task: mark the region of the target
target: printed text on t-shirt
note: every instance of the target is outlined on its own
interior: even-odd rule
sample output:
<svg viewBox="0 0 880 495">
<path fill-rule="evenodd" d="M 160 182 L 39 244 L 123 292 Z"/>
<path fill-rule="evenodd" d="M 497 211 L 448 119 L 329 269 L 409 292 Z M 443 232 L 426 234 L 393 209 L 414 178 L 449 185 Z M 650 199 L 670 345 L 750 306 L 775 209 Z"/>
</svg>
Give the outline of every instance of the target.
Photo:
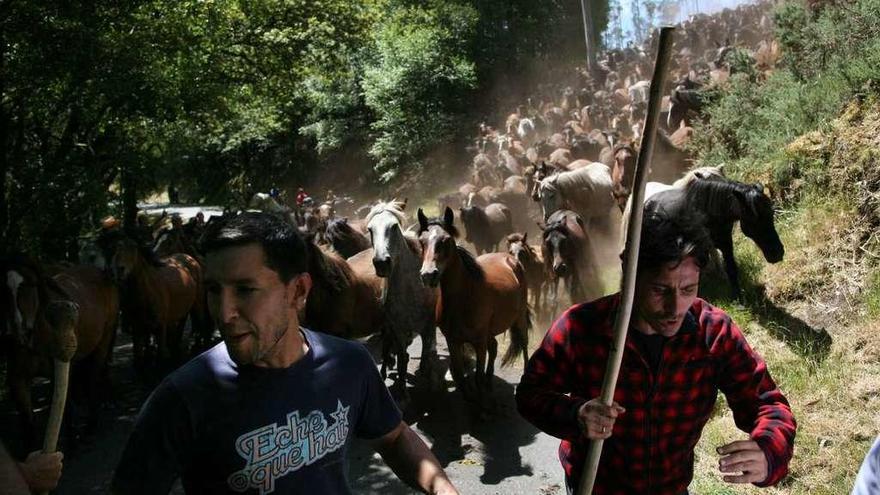
<svg viewBox="0 0 880 495">
<path fill-rule="evenodd" d="M 275 480 L 300 468 L 310 465 L 328 454 L 337 450 L 345 444 L 349 430 L 349 407 L 342 405 L 341 401 L 337 401 L 336 411 L 329 414 L 335 422 L 330 425 L 321 410 L 314 410 L 301 418 L 298 410 L 288 413 L 286 424 L 280 425 L 272 424 L 253 430 L 238 437 L 236 441 L 236 452 L 246 460 L 244 468 L 230 475 L 227 481 L 231 489 L 238 492 L 243 492 L 249 489 L 258 488 L 261 495 L 272 493 L 275 489 Z"/>
</svg>

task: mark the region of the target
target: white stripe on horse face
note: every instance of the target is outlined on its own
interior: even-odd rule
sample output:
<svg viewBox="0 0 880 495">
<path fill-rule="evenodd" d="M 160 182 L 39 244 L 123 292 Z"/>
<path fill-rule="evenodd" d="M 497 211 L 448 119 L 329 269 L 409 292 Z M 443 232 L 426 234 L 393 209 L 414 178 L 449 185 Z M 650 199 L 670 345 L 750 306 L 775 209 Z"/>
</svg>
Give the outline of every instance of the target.
<svg viewBox="0 0 880 495">
<path fill-rule="evenodd" d="M 12 306 L 16 328 L 10 330 L 13 330 L 15 334 L 22 334 L 22 316 L 18 306 L 17 296 L 20 285 L 24 282 L 24 276 L 13 270 L 7 271 L 7 286 L 9 289 L 12 296 Z"/>
</svg>

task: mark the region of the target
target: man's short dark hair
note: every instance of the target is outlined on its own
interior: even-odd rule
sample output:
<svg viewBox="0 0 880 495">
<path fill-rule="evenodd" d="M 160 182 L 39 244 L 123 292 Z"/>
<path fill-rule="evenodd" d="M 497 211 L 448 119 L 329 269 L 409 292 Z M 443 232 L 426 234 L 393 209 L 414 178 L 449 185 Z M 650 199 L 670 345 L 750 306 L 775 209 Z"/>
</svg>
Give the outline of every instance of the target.
<svg viewBox="0 0 880 495">
<path fill-rule="evenodd" d="M 224 248 L 255 243 L 260 244 L 264 251 L 266 266 L 279 274 L 280 279 L 285 283 L 289 282 L 293 277 L 308 270 L 308 249 L 297 228 L 280 216 L 263 212 L 242 212 L 237 214 L 225 215 L 209 223 L 201 240 L 202 251 L 205 255 Z"/>
<path fill-rule="evenodd" d="M 677 265 L 687 257 L 693 257 L 701 270 L 707 266 L 714 254 L 714 247 L 709 233 L 706 229 L 703 216 L 687 207 L 676 208 L 673 215 L 662 208 L 652 208 L 649 203 L 644 212 L 641 234 L 638 263 L 638 274 L 653 272 L 670 263 Z"/>
</svg>

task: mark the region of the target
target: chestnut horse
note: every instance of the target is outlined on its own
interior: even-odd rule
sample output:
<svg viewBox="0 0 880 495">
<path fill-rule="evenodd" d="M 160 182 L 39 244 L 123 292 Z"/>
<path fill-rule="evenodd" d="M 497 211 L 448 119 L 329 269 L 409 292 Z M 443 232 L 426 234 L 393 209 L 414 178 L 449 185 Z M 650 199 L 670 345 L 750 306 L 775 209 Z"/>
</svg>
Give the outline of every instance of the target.
<svg viewBox="0 0 880 495">
<path fill-rule="evenodd" d="M 373 252 L 369 249 L 361 252 L 348 260 L 342 258 L 334 252 L 327 251 L 316 245 L 313 239 L 306 240 L 308 251 L 308 271 L 312 280 L 312 288 L 308 297 L 303 320 L 304 325 L 314 330 L 348 339 L 363 337 L 382 331 L 385 319 L 381 303 L 382 287 L 382 279 L 377 276 L 372 264 Z"/>
<path fill-rule="evenodd" d="M 498 346 L 495 337 L 510 329 L 511 344 L 502 360 L 502 366 L 512 362 L 519 352 L 527 361 L 528 335 L 532 319 L 527 303 L 527 289 L 523 267 L 507 253 L 489 253 L 476 258 L 464 248 L 456 244 L 457 230 L 454 224 L 454 213 L 447 207 L 442 219 L 428 220 L 421 209 L 418 210 L 419 232 L 423 253 L 420 275 L 423 283 L 431 287 L 440 287 L 441 292 L 436 311 L 440 328 L 446 338 L 450 354 L 450 370 L 457 387 L 465 396 L 469 397 L 464 368 L 464 343 L 472 346 L 476 355 L 475 381 L 477 397 L 482 407 L 486 405 L 482 393 L 490 391 L 494 374 L 494 364 Z"/>
<path fill-rule="evenodd" d="M 68 267 L 51 277 L 34 261 L 24 255 L 13 255 L 1 262 L 5 281 L 3 292 L 3 313 L 7 316 L 0 331 L 1 340 L 8 353 L 7 381 L 20 416 L 25 443 L 29 444 L 34 441 L 34 419 L 30 387 L 32 377 L 37 373 L 51 375 L 51 339 L 53 322 L 58 320 L 53 313 L 54 301 L 72 302 L 76 309 L 74 333 L 77 341 L 76 352 L 72 359 L 71 398 L 76 400 L 83 392 L 87 397 L 89 411 L 88 425 L 90 429 L 96 427 L 100 402 L 109 388 L 107 368 L 110 358 L 116 330 L 119 307 L 119 295 L 111 280 L 97 267 L 82 265 Z"/>
<path fill-rule="evenodd" d="M 110 265 L 114 279 L 121 288 L 122 305 L 124 319 L 131 326 L 136 368 L 146 364 L 150 337 L 156 338 L 159 359 L 167 365 L 181 358 L 180 346 L 187 317 L 191 317 L 193 334 L 196 338 L 195 347 L 205 344 L 199 341 L 209 338 L 212 329 L 208 315 L 202 268 L 196 259 L 180 252 L 159 260 L 152 251 L 120 232 L 115 232 L 109 242 L 112 253 Z"/>
</svg>

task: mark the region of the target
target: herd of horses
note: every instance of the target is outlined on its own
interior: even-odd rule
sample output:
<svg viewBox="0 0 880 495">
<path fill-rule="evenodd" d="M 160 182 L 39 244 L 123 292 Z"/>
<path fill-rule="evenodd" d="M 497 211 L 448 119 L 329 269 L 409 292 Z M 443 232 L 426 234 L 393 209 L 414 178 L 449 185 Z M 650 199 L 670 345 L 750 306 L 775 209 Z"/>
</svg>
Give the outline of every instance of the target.
<svg viewBox="0 0 880 495">
<path fill-rule="evenodd" d="M 325 204 L 305 211 L 262 198 L 261 209 L 282 215 L 302 231 L 307 241 L 312 290 L 301 320 L 305 326 L 350 340 L 381 335 L 383 377 L 394 368 L 394 389 L 401 400 L 407 397 L 408 346 L 419 335 L 422 352 L 417 376 L 429 387 L 442 387 L 436 333 L 438 327 L 448 344 L 450 373 L 457 388 L 484 411 L 489 407 L 499 335 L 507 333 L 509 345 L 501 364 L 527 358 L 529 334 L 536 315 L 541 318 L 558 315 L 561 299 L 576 304 L 616 291 L 620 276 L 620 255 L 635 164 L 639 153 L 639 127 L 621 124 L 637 120 L 646 102 L 644 52 L 611 51 L 599 72 L 582 78 L 579 91 L 566 87 L 536 106 L 530 100 L 505 119 L 503 133 L 483 123 L 477 138 L 469 182 L 438 199 L 437 216 L 430 218 L 421 207 L 411 220 L 405 200 L 376 201 L 341 217 Z M 52 357 L 46 344 L 54 300 L 73 301 L 79 313 L 75 329 L 79 344 L 73 367 L 71 400 L 89 405 L 91 425 L 107 385 L 109 365 L 117 328 L 132 335 L 135 367 L 169 369 L 216 342 L 218 337 L 207 310 L 198 238 L 206 223 L 199 217 L 184 225 L 176 220 L 164 228 L 125 229 L 111 222 L 103 227 L 96 243 L 103 265 L 42 265 L 23 255 L 7 256 L 0 261 L 5 276 L 0 306 L 5 321 L 0 329 L 9 362 L 7 378 L 28 439 L 33 439 L 34 417 L 30 391 L 31 377 L 47 371 Z M 682 114 L 679 126 L 660 132 L 647 187 L 646 207 L 666 209 L 671 215 L 683 207 L 700 212 L 722 257 L 733 295 L 740 295 L 732 238 L 735 223 L 759 246 L 768 262 L 780 262 L 785 252 L 774 226 L 772 202 L 761 185 L 729 180 L 721 167 L 695 168 L 683 144 L 692 134 L 688 119 L 699 118 L 698 111 L 672 107 L 700 97 L 682 91 L 700 91 L 695 75 L 705 58 L 723 73 L 725 56 L 715 49 L 700 50 L 680 45 L 674 63 L 679 79 L 668 91 L 664 109 L 669 123 Z M 698 32 L 718 22 L 718 18 L 694 19 L 689 32 Z M 738 20 L 764 15 L 758 6 L 745 6 Z M 189 348 L 184 338 L 189 327 Z"/>
</svg>

